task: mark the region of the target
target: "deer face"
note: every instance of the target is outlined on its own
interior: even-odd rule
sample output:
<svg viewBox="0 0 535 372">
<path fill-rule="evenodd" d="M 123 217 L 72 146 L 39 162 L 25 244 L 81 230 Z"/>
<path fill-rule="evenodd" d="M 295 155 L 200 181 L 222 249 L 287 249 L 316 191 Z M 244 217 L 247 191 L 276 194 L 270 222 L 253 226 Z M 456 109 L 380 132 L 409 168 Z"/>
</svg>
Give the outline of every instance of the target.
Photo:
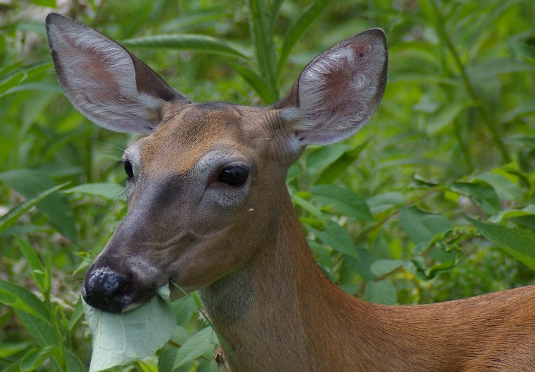
<svg viewBox="0 0 535 372">
<path fill-rule="evenodd" d="M 276 132 L 261 123 L 272 123 L 268 120 L 257 120 L 267 114 L 265 110 L 222 104 L 193 104 L 177 108 L 170 105 L 160 126 L 150 135 L 142 139 L 126 150 L 122 160 L 128 177 L 126 189 L 129 207 L 129 212 L 87 274 L 84 288 L 86 303 L 114 313 L 134 304 L 141 303 L 151 298 L 159 287 L 170 281 L 189 292 L 209 285 L 228 273 L 244 265 L 272 237 L 275 226 L 263 206 L 270 205 L 277 208 L 277 195 L 282 195 L 285 175 L 290 162 L 279 155 L 286 152 L 276 146 L 285 142 L 274 138 Z M 271 174 L 267 182 L 259 182 L 259 174 Z M 259 218 L 268 222 L 260 224 L 250 223 Z"/>
<path fill-rule="evenodd" d="M 126 189 L 129 211 L 87 274 L 82 292 L 88 304 L 109 312 L 121 312 L 149 300 L 161 285 L 171 281 L 188 291 L 206 287 L 228 274 L 243 267 L 264 247 L 277 238 L 276 233 L 280 220 L 287 168 L 299 157 L 307 144 L 327 144 L 346 138 L 358 130 L 374 113 L 384 92 L 387 58 L 384 33 L 377 29 L 369 30 L 343 41 L 318 57 L 305 68 L 296 83 L 281 101 L 266 108 L 254 108 L 223 103 L 193 103 L 182 94 L 168 86 L 156 73 L 119 45 L 94 30 L 56 14 L 47 16 L 47 28 L 55 66 L 59 80 L 68 98 L 85 115 L 99 125 L 117 131 L 146 133 L 147 135 L 125 151 L 122 159 L 128 179 Z"/>
</svg>

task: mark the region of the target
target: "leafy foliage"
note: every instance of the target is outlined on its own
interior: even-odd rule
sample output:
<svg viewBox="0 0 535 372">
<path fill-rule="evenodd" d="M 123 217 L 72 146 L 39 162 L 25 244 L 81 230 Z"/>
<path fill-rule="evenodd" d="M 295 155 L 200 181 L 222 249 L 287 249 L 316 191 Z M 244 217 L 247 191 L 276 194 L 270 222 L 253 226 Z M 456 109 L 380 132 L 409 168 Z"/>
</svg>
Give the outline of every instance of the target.
<svg viewBox="0 0 535 372">
<path fill-rule="evenodd" d="M 377 0 L 372 2 L 317 0 L 272 0 L 176 2 L 165 0 L 146 2 L 98 1 L 70 2 L 58 8 L 53 0 L 2 3 L 0 45 L 0 216 L 0 371 L 86 371 L 91 350 L 78 292 L 83 275 L 125 213 L 126 207 L 121 190 L 122 174 L 113 167 L 131 137 L 98 129 L 74 110 L 61 93 L 52 69 L 42 20 L 51 8 L 87 24 L 120 41 L 194 101 L 222 100 L 246 104 L 270 104 L 282 96 L 308 61 L 336 42 L 368 27 L 383 27 L 388 35 L 390 61 L 387 91 L 377 114 L 363 130 L 342 144 L 325 147 L 311 146 L 288 173 L 287 182 L 311 247 L 325 274 L 347 292 L 374 302 L 393 304 L 425 303 L 453 299 L 533 283 L 535 212 L 535 99 L 535 3 L 516 0 L 465 1 Z M 216 371 L 210 329 L 197 320 L 200 303 L 196 293 L 171 304 L 177 323 L 170 342 L 156 356 L 116 370 L 157 371 Z"/>
</svg>

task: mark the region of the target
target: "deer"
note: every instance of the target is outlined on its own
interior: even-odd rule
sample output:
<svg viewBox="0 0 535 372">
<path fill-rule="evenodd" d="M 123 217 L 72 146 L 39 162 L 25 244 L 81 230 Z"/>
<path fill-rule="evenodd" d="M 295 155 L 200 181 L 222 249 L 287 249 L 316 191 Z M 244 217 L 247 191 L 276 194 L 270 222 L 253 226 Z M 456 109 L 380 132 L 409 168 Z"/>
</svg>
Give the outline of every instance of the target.
<svg viewBox="0 0 535 372">
<path fill-rule="evenodd" d="M 307 145 L 327 145 L 344 140 L 359 130 L 375 114 L 386 87 L 388 56 L 385 32 L 377 28 L 365 30 L 335 45 L 308 63 L 282 100 L 263 108 L 220 102 L 195 103 L 167 84 L 158 74 L 116 42 L 89 27 L 58 14 L 48 14 L 46 24 L 55 70 L 60 84 L 71 103 L 92 122 L 110 130 L 145 135 L 125 150 L 121 160 L 127 176 L 126 188 L 128 212 L 87 272 L 81 293 L 88 304 L 109 313 L 123 313 L 150 300 L 161 286 L 174 282 L 186 292 L 198 290 L 208 316 L 231 349 L 222 353 L 231 371 L 279 372 L 284 371 L 410 371 L 535 371 L 535 285 L 460 300 L 422 305 L 396 306 L 369 303 L 344 292 L 326 277 L 315 261 L 298 220 L 285 181 L 288 168 L 300 157 Z M 173 297 L 182 296 L 172 285 Z"/>
</svg>

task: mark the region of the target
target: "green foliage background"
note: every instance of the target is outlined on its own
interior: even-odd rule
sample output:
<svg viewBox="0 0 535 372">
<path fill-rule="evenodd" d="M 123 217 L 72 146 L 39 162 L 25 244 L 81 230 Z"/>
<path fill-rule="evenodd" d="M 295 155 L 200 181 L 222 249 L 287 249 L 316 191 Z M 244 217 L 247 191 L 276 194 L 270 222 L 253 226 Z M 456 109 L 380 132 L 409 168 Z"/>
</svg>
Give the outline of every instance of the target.
<svg viewBox="0 0 535 372">
<path fill-rule="evenodd" d="M 379 111 L 363 130 L 342 144 L 310 148 L 288 174 L 288 184 L 305 231 L 320 266 L 331 279 L 351 294 L 371 301 L 390 304 L 414 304 L 456 299 L 533 283 L 535 264 L 535 26 L 535 2 L 516 0 L 417 0 L 357 0 L 143 1 L 96 0 L 60 2 L 52 0 L 14 1 L 0 3 L 0 238 L 0 371 L 84 371 L 90 356 L 90 336 L 80 310 L 79 291 L 85 271 L 126 212 L 122 189 L 124 174 L 113 165 L 134 137 L 102 130 L 77 113 L 62 94 L 52 70 L 43 20 L 50 10 L 66 14 L 118 40 L 194 101 L 222 101 L 258 105 L 274 102 L 289 88 L 307 62 L 336 42 L 369 27 L 382 27 L 387 33 L 390 55 L 388 86 Z M 117 370 L 160 371 L 216 371 L 211 340 L 194 334 L 207 326 L 198 320 L 197 295 L 173 303 L 178 325 L 170 343 L 155 357 Z"/>
</svg>

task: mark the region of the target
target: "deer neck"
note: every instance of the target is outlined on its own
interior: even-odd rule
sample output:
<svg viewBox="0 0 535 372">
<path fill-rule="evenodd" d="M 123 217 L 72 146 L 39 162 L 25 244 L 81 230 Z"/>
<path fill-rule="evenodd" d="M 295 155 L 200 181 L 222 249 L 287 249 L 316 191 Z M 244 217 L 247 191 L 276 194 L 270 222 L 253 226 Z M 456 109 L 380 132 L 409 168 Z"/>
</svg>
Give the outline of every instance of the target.
<svg viewBox="0 0 535 372">
<path fill-rule="evenodd" d="M 340 296 L 347 296 L 328 280 L 318 267 L 311 253 L 292 205 L 287 190 L 283 199 L 282 211 L 276 224 L 277 230 L 272 240 L 266 242 L 252 261 L 244 267 L 228 275 L 201 291 L 201 297 L 208 313 L 214 324 L 233 350 L 242 371 L 284 371 L 286 367 L 299 365 L 301 370 L 314 370 L 313 363 L 316 356 L 310 354 L 319 334 L 324 341 L 328 334 L 333 322 L 344 323 L 344 315 L 330 317 L 329 324 L 325 319 L 325 312 L 333 312 L 332 304 L 338 302 Z M 226 360 L 232 364 L 230 356 L 226 354 Z M 344 312 L 344 308 L 337 308 L 337 312 Z"/>
</svg>

